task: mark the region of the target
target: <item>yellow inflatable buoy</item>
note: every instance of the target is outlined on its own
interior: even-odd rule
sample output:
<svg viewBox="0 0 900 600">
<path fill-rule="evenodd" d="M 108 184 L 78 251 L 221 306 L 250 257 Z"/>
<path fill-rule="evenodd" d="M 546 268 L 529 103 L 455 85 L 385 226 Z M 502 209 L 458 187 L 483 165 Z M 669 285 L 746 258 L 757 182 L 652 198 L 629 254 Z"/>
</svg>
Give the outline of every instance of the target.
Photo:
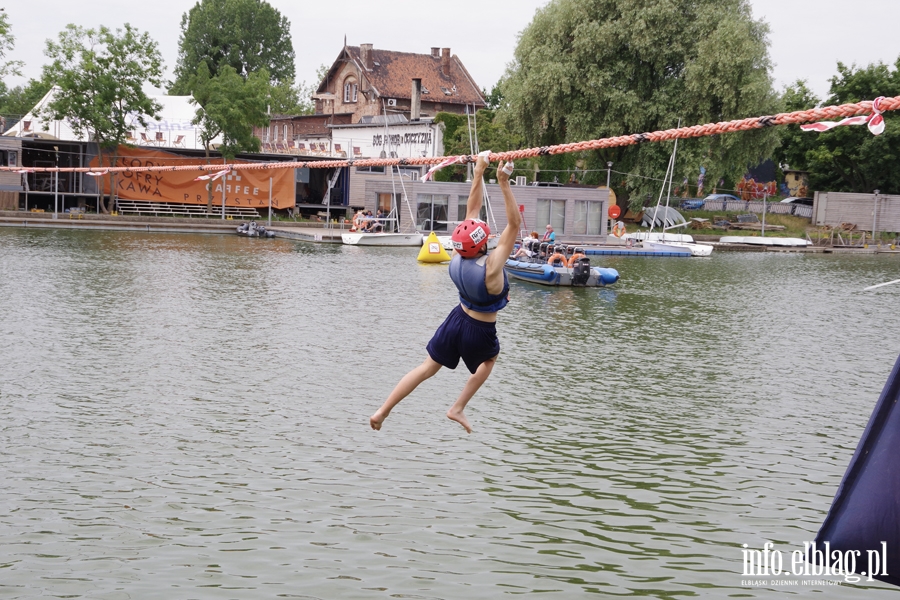
<svg viewBox="0 0 900 600">
<path fill-rule="evenodd" d="M 418 255 L 418 261 L 428 263 L 437 263 L 449 261 L 452 259 L 443 247 L 435 232 L 431 232 L 425 240 L 421 249 Z"/>
</svg>

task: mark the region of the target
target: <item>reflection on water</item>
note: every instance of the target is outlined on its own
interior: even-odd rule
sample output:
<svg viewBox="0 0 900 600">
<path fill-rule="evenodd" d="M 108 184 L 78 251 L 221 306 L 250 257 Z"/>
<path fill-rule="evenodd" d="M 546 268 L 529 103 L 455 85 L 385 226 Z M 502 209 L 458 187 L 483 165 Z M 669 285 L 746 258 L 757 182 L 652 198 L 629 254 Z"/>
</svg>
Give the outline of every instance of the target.
<svg viewBox="0 0 900 600">
<path fill-rule="evenodd" d="M 3 597 L 166 598 L 494 598 L 506 594 L 608 595 L 661 597 L 764 597 L 815 590 L 825 597 L 882 597 L 892 591 L 882 584 L 799 587 L 742 584 L 741 544 L 758 549 L 769 540 L 787 555 L 814 537 L 898 351 L 891 331 L 897 288 L 861 293 L 865 286 L 898 278 L 892 258 L 726 253 L 698 260 L 621 258 L 608 261 L 623 277 L 612 289 L 549 289 L 516 282 L 500 321 L 501 360 L 467 412 L 476 430 L 470 437 L 443 416 L 467 373 L 442 371 L 402 404 L 376 434 L 366 422 L 400 376 L 424 358 L 424 345 L 455 301 L 445 265 L 418 265 L 410 249 L 359 248 L 216 236 L 14 230 L 0 231 L 0 460 L 6 483 L 0 490 L 0 593 Z"/>
</svg>

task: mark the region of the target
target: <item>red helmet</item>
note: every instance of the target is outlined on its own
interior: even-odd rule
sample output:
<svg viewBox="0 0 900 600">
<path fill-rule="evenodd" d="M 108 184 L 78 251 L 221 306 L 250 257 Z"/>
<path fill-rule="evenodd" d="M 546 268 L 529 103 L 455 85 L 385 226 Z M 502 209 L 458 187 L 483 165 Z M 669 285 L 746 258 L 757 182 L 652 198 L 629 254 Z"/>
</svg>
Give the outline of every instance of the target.
<svg viewBox="0 0 900 600">
<path fill-rule="evenodd" d="M 490 230 L 489 226 L 483 221 L 476 219 L 467 219 L 458 225 L 451 236 L 452 243 L 455 250 L 464 258 L 473 258 L 480 252 L 482 247 L 486 246 Z"/>
</svg>

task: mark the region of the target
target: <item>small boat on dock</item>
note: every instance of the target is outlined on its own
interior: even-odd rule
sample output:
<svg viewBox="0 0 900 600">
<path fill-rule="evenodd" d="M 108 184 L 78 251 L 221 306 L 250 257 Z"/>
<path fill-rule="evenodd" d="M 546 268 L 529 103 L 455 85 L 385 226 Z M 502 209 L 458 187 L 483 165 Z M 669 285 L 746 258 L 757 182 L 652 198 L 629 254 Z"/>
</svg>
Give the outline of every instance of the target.
<svg viewBox="0 0 900 600">
<path fill-rule="evenodd" d="M 248 223 L 243 223 L 236 228 L 238 234 L 249 237 L 259 237 L 268 238 L 275 237 L 274 231 L 267 230 L 264 226 L 257 224 L 255 220 Z"/>
<path fill-rule="evenodd" d="M 518 257 L 512 256 L 506 261 L 505 270 L 510 277 L 521 280 L 549 286 L 594 287 L 610 285 L 618 282 L 619 274 L 615 269 L 592 266 L 582 247 L 543 243 L 538 240 L 524 240 L 524 251 Z"/>
</svg>

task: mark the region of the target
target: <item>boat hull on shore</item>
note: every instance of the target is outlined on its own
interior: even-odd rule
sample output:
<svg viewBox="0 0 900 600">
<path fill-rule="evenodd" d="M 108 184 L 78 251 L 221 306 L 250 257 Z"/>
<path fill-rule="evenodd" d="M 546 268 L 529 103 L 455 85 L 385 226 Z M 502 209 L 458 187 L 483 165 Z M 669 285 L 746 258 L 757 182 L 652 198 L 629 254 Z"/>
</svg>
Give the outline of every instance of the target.
<svg viewBox="0 0 900 600">
<path fill-rule="evenodd" d="M 718 242 L 722 244 L 742 244 L 772 246 L 805 247 L 813 244 L 807 240 L 796 238 L 780 238 L 772 237 L 768 238 L 759 236 L 722 236 Z"/>
<path fill-rule="evenodd" d="M 574 268 L 508 259 L 505 266 L 505 270 L 510 277 L 543 285 L 552 286 L 595 287 L 610 285 L 618 281 L 619 275 L 615 269 L 592 266 L 586 281 L 582 283 L 578 282 L 578 278 Z"/>
<path fill-rule="evenodd" d="M 419 233 L 344 233 L 341 235 L 342 243 L 349 245 L 370 246 L 409 246 L 422 247 L 424 237 Z"/>
<path fill-rule="evenodd" d="M 713 250 L 713 246 L 705 244 L 671 241 L 642 241 L 642 247 L 650 249 L 660 252 L 682 252 L 687 253 L 694 257 L 706 257 L 710 256 Z"/>
</svg>

